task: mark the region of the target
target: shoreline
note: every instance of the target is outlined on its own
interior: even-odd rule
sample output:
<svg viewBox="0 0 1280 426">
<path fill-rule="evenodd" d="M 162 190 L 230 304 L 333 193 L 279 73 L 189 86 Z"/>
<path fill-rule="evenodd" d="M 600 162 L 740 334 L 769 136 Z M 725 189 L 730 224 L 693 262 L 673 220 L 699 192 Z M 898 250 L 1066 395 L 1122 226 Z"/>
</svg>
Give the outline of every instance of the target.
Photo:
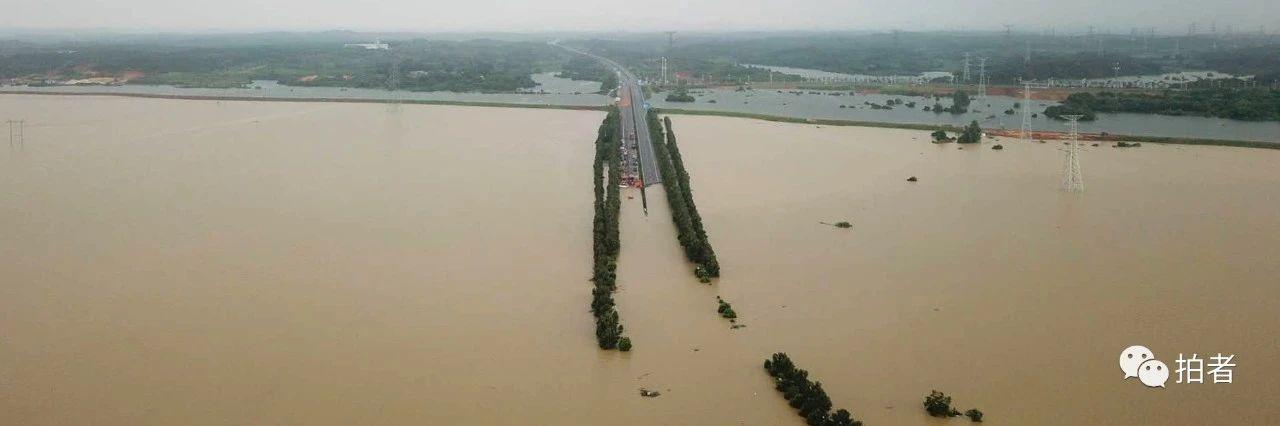
<svg viewBox="0 0 1280 426">
<path fill-rule="evenodd" d="M 572 110 L 589 111 L 607 111 L 608 106 L 582 106 L 547 104 L 531 104 L 477 101 L 426 100 L 400 100 L 369 98 L 307 98 L 198 95 L 182 95 L 127 93 L 88 93 L 33 91 L 0 91 L 0 95 L 90 96 L 106 96 L 157 99 L 280 102 L 316 102 L 429 105 Z M 959 126 L 831 119 L 804 118 L 744 112 L 695 110 L 672 108 L 651 108 L 659 114 L 717 116 L 789 123 L 930 131 L 939 130 L 958 132 L 962 130 Z M 1280 142 L 1265 142 L 1259 141 L 1106 134 L 1082 134 L 1082 141 L 1118 141 L 1270 149 L 1280 149 Z M 1000 129 L 983 129 L 990 133 Z"/>
<path fill-rule="evenodd" d="M 959 132 L 963 130 L 960 126 L 848 120 L 803 118 L 753 113 L 722 111 L 710 111 L 663 108 L 653 108 L 659 114 L 718 116 L 790 123 L 841 126 L 901 129 L 926 131 L 943 130 L 950 132 Z M 1103 135 L 1081 133 L 1081 141 L 1137 142 L 1171 144 L 1219 146 L 1267 149 L 1280 149 L 1280 142 L 1270 142 L 1239 140 L 1190 138 L 1111 134 Z M 984 132 L 995 133 L 998 129 L 990 129 L 984 128 Z M 1050 132 L 1036 131 L 1037 134 L 1053 133 L 1058 134 L 1062 132 Z"/>
<path fill-rule="evenodd" d="M 189 95 L 122 93 L 56 92 L 24 90 L 20 91 L 0 91 L 0 95 L 40 95 L 63 96 L 104 96 L 161 99 L 190 100 L 243 101 L 282 102 L 306 102 L 310 103 L 321 102 L 346 103 L 391 104 L 404 104 L 517 108 L 606 111 L 608 106 L 585 106 L 546 104 L 531 104 L 477 101 L 430 100 L 416 99 L 404 99 L 400 100 L 372 98 L 339 98 L 317 97 L 304 98 L 284 97 L 261 97 L 239 96 L 209 95 Z"/>
</svg>

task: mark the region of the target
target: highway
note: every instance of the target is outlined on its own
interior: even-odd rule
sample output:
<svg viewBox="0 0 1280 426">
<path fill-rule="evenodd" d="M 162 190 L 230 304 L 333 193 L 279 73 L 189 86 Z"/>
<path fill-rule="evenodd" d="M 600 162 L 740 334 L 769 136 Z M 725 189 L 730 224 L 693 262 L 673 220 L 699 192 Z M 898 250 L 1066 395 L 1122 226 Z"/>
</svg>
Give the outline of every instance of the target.
<svg viewBox="0 0 1280 426">
<path fill-rule="evenodd" d="M 638 156 L 641 180 L 645 186 L 660 184 L 662 178 L 658 169 L 652 141 L 646 121 L 647 107 L 639 79 L 613 60 L 557 44 L 556 45 L 576 53 L 592 57 L 618 72 L 620 88 L 618 92 L 619 100 L 617 104 L 620 112 L 621 128 L 624 141 L 635 144 Z M 635 141 L 630 140 L 627 136 L 635 134 Z"/>
</svg>

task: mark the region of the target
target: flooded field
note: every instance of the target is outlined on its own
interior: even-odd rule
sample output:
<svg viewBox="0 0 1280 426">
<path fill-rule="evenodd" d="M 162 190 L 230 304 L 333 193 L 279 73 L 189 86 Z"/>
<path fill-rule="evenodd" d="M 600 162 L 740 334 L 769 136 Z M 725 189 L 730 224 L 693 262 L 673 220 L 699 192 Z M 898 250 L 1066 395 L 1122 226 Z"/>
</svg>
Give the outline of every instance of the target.
<svg viewBox="0 0 1280 426">
<path fill-rule="evenodd" d="M 696 102 L 690 103 L 665 101 L 666 92 L 657 94 L 650 101 L 655 107 L 666 108 L 751 113 L 791 117 L 917 124 L 932 124 L 962 126 L 976 120 L 985 128 L 1020 129 L 1023 111 L 1014 107 L 1023 101 L 1019 98 L 991 95 L 984 101 L 975 98 L 967 114 L 937 113 L 922 110 L 927 106 L 934 106 L 935 100 L 931 97 L 877 94 L 849 95 L 849 91 L 818 91 L 804 90 L 802 95 L 791 91 L 763 90 L 706 89 L 695 92 Z M 1259 141 L 1280 143 L 1280 122 L 1254 122 L 1205 117 L 1123 113 L 1099 113 L 1096 121 L 1080 122 L 1080 132 L 1149 136 Z M 1038 117 L 1031 118 L 1029 124 L 1034 130 L 1051 131 L 1066 131 L 1064 121 L 1051 119 L 1042 114 L 1043 109 L 1058 102 L 1037 100 L 1030 103 Z M 890 109 L 874 109 L 870 104 L 884 105 L 891 100 L 916 103 L 914 107 L 898 105 Z M 945 98 L 938 101 L 944 106 L 950 106 L 950 100 Z"/>
<path fill-rule="evenodd" d="M 618 309 L 636 349 L 629 354 L 596 350 L 590 311 L 592 141 L 603 112 L 317 103 L 271 103 L 0 95 L 0 117 L 27 120 L 25 146 L 0 151 L 0 384 L 0 423 L 134 425 L 229 424 L 803 424 L 772 388 L 760 362 L 772 352 L 785 351 L 824 385 L 836 404 L 871 424 L 942 424 L 925 416 L 919 402 L 931 388 L 950 393 L 961 410 L 978 406 L 994 424 L 1265 424 L 1280 414 L 1270 397 L 1280 365 L 1273 338 L 1280 329 L 1277 261 L 1280 151 L 1147 144 L 1138 149 L 1088 148 L 1082 154 L 1087 192 L 1071 196 L 1057 190 L 1061 154 L 1054 145 L 1005 143 L 1006 150 L 929 144 L 926 132 L 810 126 L 713 117 L 673 117 L 700 210 L 723 266 L 723 278 L 712 287 L 695 282 L 680 252 L 661 188 L 649 188 L 647 216 L 638 192 L 624 190 Z M 1143 343 L 1171 367 L 1178 353 L 1236 353 L 1235 383 L 1144 388 L 1116 367 L 1121 348 Z M 747 328 L 732 330 L 716 313 L 715 295 L 729 299 Z M 659 398 L 641 398 L 639 387 L 662 391 Z M 817 222 L 852 221 L 849 231 Z"/>
<path fill-rule="evenodd" d="M 1280 245 L 1280 151 L 1143 144 L 1141 148 L 1086 147 L 1082 155 L 1086 193 L 1060 192 L 1061 145 L 1002 141 L 1005 150 L 928 144 L 926 132 L 774 123 L 730 118 L 672 116 L 700 208 L 724 272 L 718 287 L 749 328 L 734 331 L 739 343 L 762 357 L 782 350 L 823 384 L 837 407 L 847 407 L 870 424 L 942 424 L 922 415 L 921 400 L 933 388 L 949 393 L 960 410 L 980 407 L 992 424 L 1269 424 L 1280 412 L 1271 399 L 1280 365 L 1274 335 L 1280 331 L 1280 289 L 1274 252 Z M 1178 355 L 1236 354 L 1233 384 L 1176 384 L 1171 377 L 1167 389 L 1147 389 L 1134 379 L 1125 381 L 1117 362 L 1121 349 L 1144 344 L 1172 368 Z M 848 231 L 817 223 L 843 220 L 854 224 Z"/>
</svg>

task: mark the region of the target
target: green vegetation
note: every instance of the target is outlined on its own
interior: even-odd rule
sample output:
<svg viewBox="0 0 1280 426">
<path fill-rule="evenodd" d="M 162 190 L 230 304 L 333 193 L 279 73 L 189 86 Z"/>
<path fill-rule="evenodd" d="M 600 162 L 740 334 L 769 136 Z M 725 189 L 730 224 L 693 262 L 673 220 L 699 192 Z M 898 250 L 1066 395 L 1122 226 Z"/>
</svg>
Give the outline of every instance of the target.
<svg viewBox="0 0 1280 426">
<path fill-rule="evenodd" d="M 650 128 L 650 134 L 654 137 L 655 153 L 675 225 L 677 229 L 678 239 L 686 254 L 686 258 L 695 264 L 695 274 L 701 282 L 708 283 L 713 278 L 718 277 L 720 270 L 717 258 L 710 244 L 701 219 L 693 200 L 689 176 L 683 162 L 669 118 L 664 123 L 660 123 L 655 112 L 651 108 L 648 112 L 647 121 Z"/>
<path fill-rule="evenodd" d="M 981 142 L 981 139 L 983 131 L 975 119 L 968 125 L 964 129 L 957 139 L 957 142 L 962 144 L 977 143 Z"/>
<path fill-rule="evenodd" d="M 765 359 L 764 368 L 775 381 L 775 389 L 781 392 L 791 407 L 798 409 L 798 414 L 806 419 L 807 424 L 811 426 L 860 426 L 863 422 L 853 419 L 849 411 L 841 409 L 831 414 L 832 402 L 819 382 L 808 380 L 808 372 L 797 368 L 785 353 L 775 353 L 771 359 Z"/>
<path fill-rule="evenodd" d="M 669 93 L 665 98 L 666 101 L 671 102 L 694 102 L 696 99 L 688 93 L 687 88 L 683 86 L 679 86 Z"/>
<path fill-rule="evenodd" d="M 1094 112 L 1124 112 L 1169 115 L 1190 115 L 1252 121 L 1280 121 L 1280 90 L 1260 88 L 1222 87 L 1208 87 L 1182 91 L 1168 90 L 1157 93 L 1114 92 L 1088 93 L 1071 94 L 1061 105 L 1046 109 L 1046 115 L 1055 118 L 1070 111 L 1094 116 Z"/>
<path fill-rule="evenodd" d="M 961 415 L 961 412 L 951 406 L 952 398 L 936 390 L 932 390 L 930 394 L 924 398 L 923 404 L 927 413 L 932 416 L 937 417 L 956 417 Z M 983 422 L 983 413 L 979 410 L 975 408 L 966 411 L 964 415 L 974 422 Z"/>
<path fill-rule="evenodd" d="M 1064 116 L 1071 115 L 1080 115 L 1080 121 L 1094 121 L 1097 117 L 1095 112 L 1085 107 L 1078 105 L 1061 104 L 1052 106 L 1046 108 L 1044 112 L 1047 117 L 1059 120 L 1067 120 Z"/>
<path fill-rule="evenodd" d="M 596 336 L 599 347 L 603 349 L 617 349 L 628 351 L 632 348 L 630 339 L 622 336 L 623 328 L 612 295 L 616 288 L 616 261 L 620 248 L 618 219 L 620 210 L 619 185 L 621 181 L 619 126 L 619 111 L 612 107 L 599 129 L 592 177 L 594 185 L 593 256 L 593 284 L 591 310 L 596 319 Z"/>
<path fill-rule="evenodd" d="M 571 43 L 585 50 L 617 61 L 641 76 L 656 76 L 660 69 L 660 63 L 654 60 L 665 55 L 668 59 L 670 69 L 674 72 L 686 73 L 688 78 L 703 81 L 713 81 L 720 84 L 742 85 L 751 82 L 766 82 L 770 80 L 770 73 L 767 69 L 741 66 L 734 58 L 714 52 L 698 49 L 686 50 L 680 47 L 668 52 L 665 36 L 648 38 L 621 40 L 603 40 L 599 39 L 572 41 Z M 772 73 L 774 81 L 803 81 L 799 76 Z"/>
<path fill-rule="evenodd" d="M 986 74 L 994 85 L 1017 85 L 1020 79 L 1041 80 L 1109 79 L 1117 75 L 1148 75 L 1189 70 L 1210 70 L 1239 75 L 1254 75 L 1265 85 L 1280 79 L 1280 46 L 1274 37 L 1239 34 L 1228 42 L 1215 37 L 1170 35 L 1143 37 L 1140 43 L 1128 34 L 1096 34 L 1090 37 L 1064 37 L 1050 34 L 940 31 L 936 32 L 891 32 L 866 33 L 697 35 L 679 40 L 671 47 L 662 34 L 637 34 L 614 40 L 586 40 L 570 42 L 588 50 L 617 60 L 644 77 L 656 76 L 660 68 L 659 57 L 668 57 L 670 70 L 687 74 L 694 82 L 709 80 L 723 85 L 768 82 L 771 74 L 763 68 L 752 68 L 738 64 L 757 64 L 814 69 L 838 73 L 880 75 L 918 75 L 923 72 L 944 71 L 959 76 L 963 67 L 963 52 L 971 52 L 971 58 L 986 57 Z M 802 78 L 773 72 L 772 81 L 798 82 Z M 804 88 L 849 87 L 845 85 L 803 84 Z M 935 77 L 934 83 L 950 83 L 948 77 Z M 912 94 L 907 87 L 891 93 Z M 1025 55 L 1028 45 L 1031 49 L 1029 61 Z"/>
<path fill-rule="evenodd" d="M 950 142 L 954 140 L 948 136 L 945 130 L 937 130 L 931 133 L 931 137 L 934 143 L 941 143 Z"/>
<path fill-rule="evenodd" d="M 733 320 L 737 318 L 736 312 L 732 309 L 732 305 L 725 301 L 719 296 L 717 296 L 718 307 L 717 312 L 724 318 L 728 319 Z"/>
<path fill-rule="evenodd" d="M 960 415 L 959 411 L 951 407 L 952 398 L 934 389 L 925 399 L 923 404 L 926 410 L 931 416 L 940 417 L 952 417 Z"/>
<path fill-rule="evenodd" d="M 576 55 L 545 43 L 486 40 L 461 41 L 413 39 L 390 42 L 391 50 L 371 50 L 355 47 L 343 47 L 345 43 L 368 42 L 362 35 L 346 34 L 338 37 L 277 38 L 265 35 L 245 40 L 231 40 L 215 36 L 108 43 L 66 42 L 26 45 L 19 49 L 0 49 L 0 78 L 36 84 L 92 77 L 111 77 L 134 84 L 166 84 L 185 87 L 244 87 L 254 80 L 273 80 L 285 85 L 372 88 L 396 88 L 417 91 L 441 91 L 509 92 L 537 86 L 529 75 L 566 64 Z"/>
<path fill-rule="evenodd" d="M 970 96 L 964 91 L 955 91 L 952 96 L 952 105 L 945 111 L 955 114 L 962 114 L 967 112 L 971 102 Z"/>
<path fill-rule="evenodd" d="M 577 80 L 598 81 L 602 83 L 599 93 L 606 94 L 616 89 L 618 85 L 617 74 L 594 58 L 583 55 L 574 55 L 562 66 L 561 70 L 557 75 L 562 78 Z"/>
<path fill-rule="evenodd" d="M 841 221 L 834 224 L 834 226 L 838 228 L 851 228 L 852 224 L 849 222 L 845 221 Z"/>
</svg>

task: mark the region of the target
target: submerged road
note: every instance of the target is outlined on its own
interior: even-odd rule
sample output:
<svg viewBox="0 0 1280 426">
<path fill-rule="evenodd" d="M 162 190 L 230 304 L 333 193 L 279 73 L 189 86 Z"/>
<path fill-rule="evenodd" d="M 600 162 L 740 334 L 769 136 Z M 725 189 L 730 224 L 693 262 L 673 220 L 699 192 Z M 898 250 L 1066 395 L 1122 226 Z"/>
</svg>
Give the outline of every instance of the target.
<svg viewBox="0 0 1280 426">
<path fill-rule="evenodd" d="M 653 143 L 646 120 L 648 105 L 645 99 L 640 80 L 619 64 L 612 60 L 596 55 L 556 44 L 556 45 L 576 53 L 591 57 L 603 63 L 610 68 L 614 69 L 619 75 L 618 106 L 620 114 L 622 136 L 626 142 L 635 144 L 638 156 L 641 181 L 646 186 L 661 183 L 662 179 L 657 166 Z M 635 135 L 634 140 L 629 139 L 628 135 Z"/>
</svg>

